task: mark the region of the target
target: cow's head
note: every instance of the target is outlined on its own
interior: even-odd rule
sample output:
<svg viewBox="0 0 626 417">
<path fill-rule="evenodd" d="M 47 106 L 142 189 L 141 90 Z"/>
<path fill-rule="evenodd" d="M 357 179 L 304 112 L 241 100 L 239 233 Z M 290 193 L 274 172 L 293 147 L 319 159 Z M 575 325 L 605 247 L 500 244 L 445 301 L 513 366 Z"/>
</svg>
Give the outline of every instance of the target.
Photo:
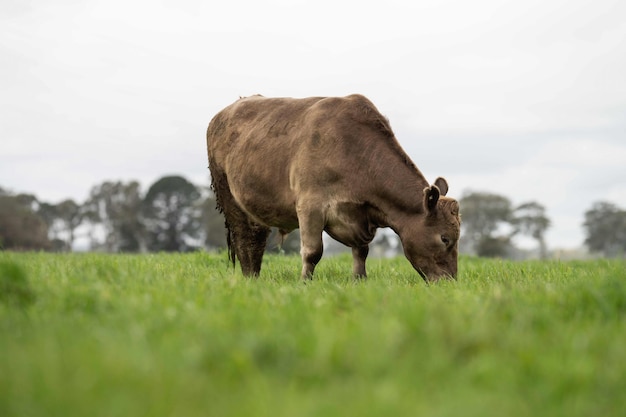
<svg viewBox="0 0 626 417">
<path fill-rule="evenodd" d="M 442 178 L 437 178 L 434 184 L 423 190 L 423 198 L 424 212 L 417 216 L 413 216 L 401 236 L 404 250 L 406 256 L 413 266 L 426 281 L 433 281 L 443 278 L 455 278 L 457 273 L 458 249 L 458 242 L 460 235 L 459 203 L 452 198 L 444 197 L 448 190 L 447 182 Z"/>
</svg>

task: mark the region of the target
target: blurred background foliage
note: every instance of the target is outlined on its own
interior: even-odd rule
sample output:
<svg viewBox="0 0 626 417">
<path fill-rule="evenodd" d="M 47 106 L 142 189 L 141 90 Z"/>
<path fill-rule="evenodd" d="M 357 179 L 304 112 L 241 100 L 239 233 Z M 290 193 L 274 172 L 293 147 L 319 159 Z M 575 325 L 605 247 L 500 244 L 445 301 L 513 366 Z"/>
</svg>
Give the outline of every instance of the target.
<svg viewBox="0 0 626 417">
<path fill-rule="evenodd" d="M 170 252 L 185 252 L 199 250 L 215 251 L 226 247 L 226 234 L 222 215 L 215 208 L 215 197 L 208 187 L 199 186 L 178 175 L 161 176 L 144 193 L 138 181 L 106 181 L 92 187 L 85 201 L 79 202 L 69 199 L 55 204 L 39 200 L 36 195 L 15 193 L 0 187 L 0 250 L 86 251 L 119 253 Z M 461 253 L 485 257 L 497 257 L 517 259 L 534 258 L 544 259 L 560 255 L 547 246 L 545 235 L 551 224 L 544 206 L 537 201 L 528 201 L 516 206 L 505 196 L 486 192 L 468 192 L 459 199 L 462 219 L 462 235 L 459 245 Z M 581 222 L 585 235 L 585 252 L 605 257 L 624 257 L 626 250 L 626 211 L 608 201 L 592 203 Z M 372 255 L 377 256 L 394 256 L 402 253 L 402 247 L 396 235 L 388 229 L 382 229 L 372 243 Z M 267 243 L 267 251 L 298 254 L 300 241 L 298 229 L 283 239 L 274 229 Z M 340 252 L 347 249 L 326 236 L 326 253 Z M 522 240 L 527 243 L 523 249 L 516 243 Z"/>
</svg>

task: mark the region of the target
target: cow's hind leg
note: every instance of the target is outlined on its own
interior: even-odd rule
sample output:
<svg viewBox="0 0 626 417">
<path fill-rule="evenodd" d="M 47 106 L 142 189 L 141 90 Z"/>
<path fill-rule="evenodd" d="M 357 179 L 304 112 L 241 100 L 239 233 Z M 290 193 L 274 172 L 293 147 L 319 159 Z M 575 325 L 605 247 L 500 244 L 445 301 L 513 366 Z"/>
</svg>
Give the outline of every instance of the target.
<svg viewBox="0 0 626 417">
<path fill-rule="evenodd" d="M 267 239 L 270 233 L 270 228 L 248 221 L 239 224 L 233 229 L 235 252 L 240 262 L 243 274 L 247 276 L 258 276 L 261 268 L 262 260 L 266 245 Z"/>
<path fill-rule="evenodd" d="M 212 174 L 212 187 L 215 193 L 217 201 L 217 208 L 225 215 L 225 224 L 227 231 L 227 237 L 229 257 L 235 266 L 235 258 L 239 259 L 243 273 L 247 276 L 259 276 L 262 259 L 270 229 L 253 222 L 236 202 L 231 192 L 226 175 L 216 163 L 210 163 Z"/>
</svg>

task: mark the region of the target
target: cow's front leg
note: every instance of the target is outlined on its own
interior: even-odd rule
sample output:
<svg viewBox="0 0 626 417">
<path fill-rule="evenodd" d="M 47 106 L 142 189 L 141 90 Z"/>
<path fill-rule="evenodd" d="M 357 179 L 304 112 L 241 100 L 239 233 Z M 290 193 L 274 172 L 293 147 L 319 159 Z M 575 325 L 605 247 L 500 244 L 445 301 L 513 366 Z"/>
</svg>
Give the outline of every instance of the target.
<svg viewBox="0 0 626 417">
<path fill-rule="evenodd" d="M 358 247 L 352 247 L 353 263 L 353 273 L 356 278 L 362 278 L 366 277 L 366 259 L 370 250 L 368 245 Z"/>
<path fill-rule="evenodd" d="M 322 257 L 323 251 L 322 233 L 324 228 L 324 221 L 322 213 L 318 211 L 314 211 L 303 209 L 298 209 L 298 218 L 300 230 L 301 240 L 302 273 L 301 274 L 303 279 L 311 279 L 314 271 L 315 267 Z"/>
</svg>

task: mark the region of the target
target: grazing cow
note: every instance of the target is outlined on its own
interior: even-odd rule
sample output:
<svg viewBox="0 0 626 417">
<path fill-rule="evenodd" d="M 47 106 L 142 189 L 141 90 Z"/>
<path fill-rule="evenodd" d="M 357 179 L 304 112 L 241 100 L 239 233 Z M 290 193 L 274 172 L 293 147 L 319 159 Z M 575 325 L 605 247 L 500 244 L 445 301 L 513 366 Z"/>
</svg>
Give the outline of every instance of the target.
<svg viewBox="0 0 626 417">
<path fill-rule="evenodd" d="M 425 280 L 456 277 L 460 229 L 459 206 L 456 200 L 445 197 L 449 186 L 443 178 L 437 178 L 433 185 L 429 184 L 398 143 L 388 122 L 368 99 L 358 94 L 345 97 L 321 97 L 298 99 L 255 96 L 240 99 L 217 114 L 210 122 L 207 132 L 208 159 L 218 208 L 225 216 L 229 256 L 233 263 L 238 258 L 244 275 L 258 276 L 270 227 L 276 227 L 283 235 L 299 227 L 301 234 L 302 278 L 310 278 L 323 253 L 322 231 L 326 231 L 334 239 L 352 248 L 354 275 L 366 276 L 365 261 L 377 228 L 390 227 L 399 235 L 406 257 Z"/>
</svg>

